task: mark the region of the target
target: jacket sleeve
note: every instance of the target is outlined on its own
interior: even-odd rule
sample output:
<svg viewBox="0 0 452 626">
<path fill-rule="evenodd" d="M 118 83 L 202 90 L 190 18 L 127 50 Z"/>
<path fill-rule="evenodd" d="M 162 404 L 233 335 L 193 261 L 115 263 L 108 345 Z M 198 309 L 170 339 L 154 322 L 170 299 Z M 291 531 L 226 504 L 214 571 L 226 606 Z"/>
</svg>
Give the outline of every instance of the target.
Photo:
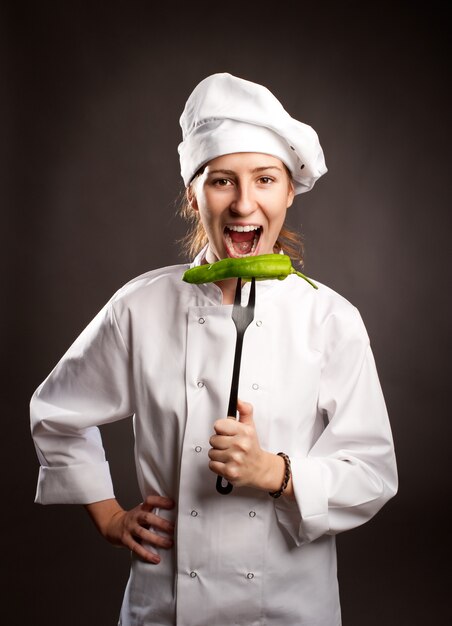
<svg viewBox="0 0 452 626">
<path fill-rule="evenodd" d="M 98 426 L 130 416 L 134 412 L 132 403 L 128 352 L 110 301 L 98 314 L 77 339 L 47 378 L 37 389 L 31 400 L 31 429 L 38 457 L 41 464 L 35 501 L 42 504 L 63 503 L 73 503 L 84 504 L 114 497 L 109 467 L 106 461 Z"/>
<path fill-rule="evenodd" d="M 359 526 L 371 518 L 397 491 L 397 473 L 393 441 L 387 411 L 367 333 L 358 311 L 353 306 L 345 316 L 333 316 L 329 321 L 318 398 L 318 415 L 325 415 L 327 425 L 305 458 L 291 457 L 295 504 L 282 497 L 276 506 L 279 522 L 288 530 L 297 545 L 313 541 L 324 534 L 335 534 Z"/>
</svg>

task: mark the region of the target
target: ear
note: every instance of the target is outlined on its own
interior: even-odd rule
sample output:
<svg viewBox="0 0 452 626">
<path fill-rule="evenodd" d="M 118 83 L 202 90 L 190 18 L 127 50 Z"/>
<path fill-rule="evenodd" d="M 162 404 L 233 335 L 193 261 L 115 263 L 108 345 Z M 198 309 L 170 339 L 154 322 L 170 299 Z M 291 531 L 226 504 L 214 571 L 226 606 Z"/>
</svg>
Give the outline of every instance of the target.
<svg viewBox="0 0 452 626">
<path fill-rule="evenodd" d="M 186 199 L 190 206 L 194 211 L 198 211 L 198 207 L 196 197 L 196 195 L 193 189 L 193 185 L 191 183 L 186 189 Z"/>
<path fill-rule="evenodd" d="M 289 183 L 289 187 L 287 201 L 287 208 L 289 208 L 293 203 L 293 202 L 295 195 L 295 190 L 293 182 L 290 179 Z"/>
</svg>

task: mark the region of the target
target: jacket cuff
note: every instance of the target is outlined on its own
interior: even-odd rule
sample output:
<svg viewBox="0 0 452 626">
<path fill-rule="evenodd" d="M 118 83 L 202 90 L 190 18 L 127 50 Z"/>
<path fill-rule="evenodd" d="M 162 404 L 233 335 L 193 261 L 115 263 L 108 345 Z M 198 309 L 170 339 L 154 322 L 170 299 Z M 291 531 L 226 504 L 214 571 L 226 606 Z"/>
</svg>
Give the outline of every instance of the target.
<svg viewBox="0 0 452 626">
<path fill-rule="evenodd" d="M 291 458 L 292 479 L 295 497 L 295 502 L 284 498 L 279 498 L 275 503 L 275 508 L 278 521 L 287 531 L 297 546 L 310 542 L 325 534 L 329 530 L 328 511 L 328 500 L 322 477 L 322 466 L 317 460 L 308 458 L 300 459 Z"/>
<path fill-rule="evenodd" d="M 73 465 L 61 467 L 53 467 L 41 466 L 39 472 L 38 483 L 35 502 L 42 504 L 86 504 L 103 500 L 114 498 L 114 492 L 108 462 L 96 464 Z"/>
</svg>

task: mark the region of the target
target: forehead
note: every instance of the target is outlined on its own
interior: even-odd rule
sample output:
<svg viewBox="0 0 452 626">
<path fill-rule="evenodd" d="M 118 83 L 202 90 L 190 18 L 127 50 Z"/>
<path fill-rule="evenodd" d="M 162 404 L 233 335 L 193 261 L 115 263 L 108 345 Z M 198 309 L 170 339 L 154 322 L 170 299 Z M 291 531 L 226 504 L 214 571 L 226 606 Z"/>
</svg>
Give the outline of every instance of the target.
<svg viewBox="0 0 452 626">
<path fill-rule="evenodd" d="M 282 162 L 276 157 L 262 153 L 241 152 L 222 155 L 208 162 L 205 167 L 205 171 L 209 173 L 214 170 L 220 169 L 237 171 L 238 170 L 252 170 L 258 168 L 272 168 L 276 167 L 282 170 L 284 169 Z"/>
</svg>

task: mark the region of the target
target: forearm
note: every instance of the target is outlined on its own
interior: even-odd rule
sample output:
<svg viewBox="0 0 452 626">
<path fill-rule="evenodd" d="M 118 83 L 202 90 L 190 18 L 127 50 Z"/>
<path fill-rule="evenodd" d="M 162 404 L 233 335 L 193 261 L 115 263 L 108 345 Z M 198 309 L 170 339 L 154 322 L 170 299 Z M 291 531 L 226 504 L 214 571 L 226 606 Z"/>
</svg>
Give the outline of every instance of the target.
<svg viewBox="0 0 452 626">
<path fill-rule="evenodd" d="M 109 538 L 108 528 L 112 519 L 117 515 L 124 512 L 124 509 L 121 507 L 116 499 L 113 498 L 84 505 L 84 506 L 98 530 L 104 537 Z"/>
</svg>

